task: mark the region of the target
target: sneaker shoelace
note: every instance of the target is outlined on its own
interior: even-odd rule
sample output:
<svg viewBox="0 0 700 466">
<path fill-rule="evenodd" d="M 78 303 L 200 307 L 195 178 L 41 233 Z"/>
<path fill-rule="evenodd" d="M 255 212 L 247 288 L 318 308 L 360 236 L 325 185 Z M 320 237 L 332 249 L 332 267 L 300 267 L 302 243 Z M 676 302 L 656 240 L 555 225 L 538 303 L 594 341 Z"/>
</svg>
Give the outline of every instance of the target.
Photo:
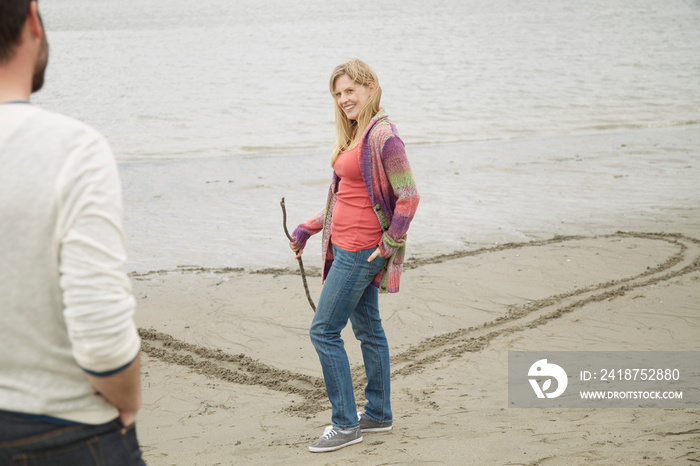
<svg viewBox="0 0 700 466">
<path fill-rule="evenodd" d="M 336 435 L 337 434 L 337 430 L 331 425 L 332 426 L 327 426 L 324 431 L 324 433 L 322 437 L 324 439 L 328 439 Z"/>
</svg>

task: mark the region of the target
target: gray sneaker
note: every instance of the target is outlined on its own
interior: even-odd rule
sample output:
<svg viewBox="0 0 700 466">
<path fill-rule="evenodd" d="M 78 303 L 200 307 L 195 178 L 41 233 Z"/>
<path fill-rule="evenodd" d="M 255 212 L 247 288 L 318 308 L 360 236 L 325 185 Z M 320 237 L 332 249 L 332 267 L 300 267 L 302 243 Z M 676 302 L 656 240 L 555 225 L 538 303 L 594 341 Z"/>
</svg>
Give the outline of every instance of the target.
<svg viewBox="0 0 700 466">
<path fill-rule="evenodd" d="M 359 425 L 362 432 L 382 432 L 392 430 L 394 424 L 390 423 L 382 423 L 374 421 L 364 416 L 364 413 L 358 412 Z"/>
<path fill-rule="evenodd" d="M 345 430 L 332 426 L 327 426 L 323 434 L 319 439 L 309 446 L 309 450 L 312 452 L 327 452 L 334 451 L 347 446 L 359 443 L 363 440 L 362 433 L 359 426 L 357 427 Z"/>
</svg>

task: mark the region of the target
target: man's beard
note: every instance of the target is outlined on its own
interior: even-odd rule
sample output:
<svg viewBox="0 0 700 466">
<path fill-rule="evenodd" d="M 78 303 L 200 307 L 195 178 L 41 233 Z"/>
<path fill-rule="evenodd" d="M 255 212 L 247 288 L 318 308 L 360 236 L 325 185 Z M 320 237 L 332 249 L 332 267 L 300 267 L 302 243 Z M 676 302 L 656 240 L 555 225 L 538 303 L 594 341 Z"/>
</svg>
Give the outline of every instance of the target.
<svg viewBox="0 0 700 466">
<path fill-rule="evenodd" d="M 48 40 L 47 42 L 45 31 L 42 31 L 42 35 L 39 53 L 35 64 L 32 81 L 32 93 L 39 91 L 43 87 L 45 72 L 48 62 L 49 50 Z"/>
</svg>

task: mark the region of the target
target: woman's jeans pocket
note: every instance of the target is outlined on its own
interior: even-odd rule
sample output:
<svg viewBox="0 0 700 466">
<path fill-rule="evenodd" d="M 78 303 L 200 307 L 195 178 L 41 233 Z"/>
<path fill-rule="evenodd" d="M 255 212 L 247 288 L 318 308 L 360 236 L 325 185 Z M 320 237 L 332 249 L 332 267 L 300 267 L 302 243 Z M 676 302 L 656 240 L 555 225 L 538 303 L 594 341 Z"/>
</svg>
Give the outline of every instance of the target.
<svg viewBox="0 0 700 466">
<path fill-rule="evenodd" d="M 366 274 L 366 278 L 371 280 L 382 270 L 387 260 L 381 256 L 377 256 L 373 261 L 368 263 L 367 273 Z"/>
</svg>

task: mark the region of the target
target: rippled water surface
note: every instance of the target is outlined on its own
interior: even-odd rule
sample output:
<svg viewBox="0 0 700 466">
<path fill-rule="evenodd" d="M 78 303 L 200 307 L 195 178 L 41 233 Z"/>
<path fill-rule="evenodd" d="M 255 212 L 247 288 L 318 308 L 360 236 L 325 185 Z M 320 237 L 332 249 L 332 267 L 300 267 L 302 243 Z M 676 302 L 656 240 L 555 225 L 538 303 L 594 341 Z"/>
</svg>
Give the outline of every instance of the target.
<svg viewBox="0 0 700 466">
<path fill-rule="evenodd" d="M 91 122 L 108 136 L 120 160 L 324 151 L 332 145 L 333 113 L 326 82 L 332 68 L 349 56 L 359 56 L 376 68 L 384 89 L 384 103 L 408 144 L 515 138 L 533 135 L 634 127 L 681 125 L 700 121 L 700 1 L 520 0 L 373 1 L 279 0 L 99 0 L 51 0 L 41 5 L 52 43 L 52 57 L 48 85 L 36 100 Z"/>
<path fill-rule="evenodd" d="M 52 49 L 46 88 L 33 99 L 38 104 L 84 120 L 107 136 L 120 164 L 125 193 L 125 225 L 133 271 L 184 265 L 265 267 L 294 265 L 281 232 L 280 196 L 288 196 L 291 227 L 322 207 L 330 172 L 328 160 L 333 134 L 333 111 L 327 80 L 332 68 L 347 57 L 358 56 L 376 68 L 383 88 L 383 103 L 405 140 L 423 199 L 411 233 L 412 253 L 435 254 L 502 231 L 516 238 L 557 233 L 568 222 L 599 222 L 599 216 L 643 215 L 679 202 L 697 202 L 698 138 L 700 119 L 700 6 L 699 0 L 577 0 L 358 1 L 216 0 L 50 0 L 40 4 Z"/>
</svg>

